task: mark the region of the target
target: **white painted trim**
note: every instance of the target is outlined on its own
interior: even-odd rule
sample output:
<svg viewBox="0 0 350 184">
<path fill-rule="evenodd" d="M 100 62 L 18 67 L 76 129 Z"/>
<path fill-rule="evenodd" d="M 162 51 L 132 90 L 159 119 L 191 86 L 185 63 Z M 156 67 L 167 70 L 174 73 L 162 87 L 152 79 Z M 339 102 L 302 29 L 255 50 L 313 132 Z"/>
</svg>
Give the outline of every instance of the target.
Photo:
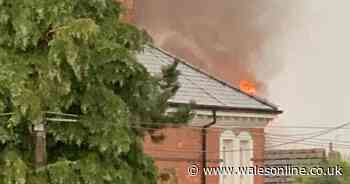
<svg viewBox="0 0 350 184">
<path fill-rule="evenodd" d="M 226 165 L 223 164 L 225 163 L 224 156 L 225 153 L 223 149 L 224 144 L 224 140 L 232 140 L 233 145 L 232 148 L 228 148 L 231 150 L 231 149 L 233 150 L 237 149 L 237 146 L 239 146 L 239 143 L 237 138 L 233 131 L 229 130 L 226 130 L 222 132 L 219 139 L 220 161 L 221 159 L 220 165 L 221 167 Z M 224 182 L 224 177 L 233 177 L 234 182 L 236 183 L 237 179 L 236 180 L 236 176 L 226 176 L 220 175 L 219 178 L 219 184 L 227 184 L 225 183 Z M 237 162 L 238 161 L 237 158 L 239 158 L 235 155 L 233 155 L 233 163 L 229 166 L 237 165 L 236 161 Z M 231 153 L 234 154 L 234 152 Z"/>
<path fill-rule="evenodd" d="M 252 159 L 254 156 L 254 152 L 253 148 L 254 142 L 253 144 L 253 139 L 250 133 L 246 131 L 242 131 L 238 136 L 239 141 L 248 141 L 248 147 L 249 151 L 248 158 L 250 159 L 248 167 L 253 167 L 254 165 Z M 247 176 L 243 176 L 243 177 L 245 181 L 242 183 L 247 184 L 253 184 L 254 180 L 254 176 L 252 175 L 245 175 Z"/>
<path fill-rule="evenodd" d="M 239 139 L 241 140 L 248 141 L 252 141 L 252 137 L 249 132 L 245 131 L 241 131 L 239 135 L 238 136 Z"/>
<path fill-rule="evenodd" d="M 220 114 L 218 111 L 217 113 L 215 126 L 214 124 L 213 127 L 222 128 L 232 129 L 233 128 L 265 128 L 269 123 L 272 119 L 270 118 L 260 116 L 254 116 L 254 114 L 232 114 L 234 113 L 228 114 Z M 213 116 L 208 112 L 210 111 L 200 111 L 190 124 L 194 126 L 203 126 L 213 121 Z M 200 112 L 205 112 L 207 113 L 202 113 Z M 226 116 L 221 116 L 224 115 Z"/>
<path fill-rule="evenodd" d="M 221 138 L 224 139 L 225 138 L 229 139 L 232 138 L 232 139 L 236 138 L 236 135 L 230 130 L 224 130 L 221 134 Z"/>
<path fill-rule="evenodd" d="M 245 120 L 237 121 L 217 121 L 217 123 L 211 127 L 222 128 L 230 129 L 235 128 L 265 128 L 269 123 L 269 121 L 267 120 L 252 121 L 248 119 L 243 119 Z"/>
<path fill-rule="evenodd" d="M 221 111 L 216 111 L 217 118 L 218 117 L 222 116 L 225 117 L 247 117 L 262 118 L 273 119 L 277 117 L 277 115 L 275 115 L 267 113 L 263 113 L 245 112 L 229 111 L 225 111 L 219 110 Z M 194 113 L 198 115 L 205 115 L 212 116 L 212 110 L 194 110 Z M 172 112 L 176 112 L 176 108 L 169 108 L 167 111 L 167 113 Z"/>
<path fill-rule="evenodd" d="M 276 115 L 266 113 L 262 113 L 246 112 L 228 111 L 216 111 L 216 114 L 219 118 L 219 116 L 230 117 L 248 117 L 265 118 L 272 119 L 276 118 Z M 201 115 L 212 115 L 212 111 L 210 110 L 195 110 L 195 113 Z"/>
<path fill-rule="evenodd" d="M 247 131 L 243 131 L 239 133 L 239 135 L 234 134 L 234 129 L 227 129 L 222 132 L 220 136 L 219 142 L 220 150 L 220 158 L 222 161 L 219 166 L 224 166 L 224 156 L 225 152 L 223 152 L 224 150 L 223 151 L 224 140 L 232 140 L 233 144 L 232 148 L 229 148 L 229 150 L 238 150 L 241 148 L 240 143 L 241 145 L 241 141 L 248 141 L 248 145 L 247 149 L 250 150 L 248 155 L 247 156 L 249 160 L 250 158 L 249 165 L 247 166 L 254 167 L 252 159 L 254 156 L 254 152 L 253 148 L 254 142 L 253 138 L 249 132 Z M 232 151 L 233 161 L 230 166 L 232 166 L 236 168 L 243 165 L 240 161 L 240 151 Z M 254 176 L 250 175 L 252 176 L 243 176 L 244 182 L 244 184 L 253 184 L 254 182 Z M 241 179 L 242 177 L 238 175 L 234 175 L 233 177 L 232 175 L 233 183 L 241 183 Z M 225 183 L 224 182 L 224 176 L 220 175 L 219 178 L 219 184 L 227 184 Z"/>
</svg>

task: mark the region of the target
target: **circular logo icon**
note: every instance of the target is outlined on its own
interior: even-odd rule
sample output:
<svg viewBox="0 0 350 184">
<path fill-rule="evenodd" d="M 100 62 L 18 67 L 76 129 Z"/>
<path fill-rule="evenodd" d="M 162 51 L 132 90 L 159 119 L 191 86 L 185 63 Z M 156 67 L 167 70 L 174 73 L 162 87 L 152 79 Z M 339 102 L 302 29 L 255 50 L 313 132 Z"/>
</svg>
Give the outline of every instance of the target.
<svg viewBox="0 0 350 184">
<path fill-rule="evenodd" d="M 188 172 L 189 176 L 197 176 L 199 172 L 199 167 L 195 164 L 193 164 L 188 167 Z"/>
</svg>

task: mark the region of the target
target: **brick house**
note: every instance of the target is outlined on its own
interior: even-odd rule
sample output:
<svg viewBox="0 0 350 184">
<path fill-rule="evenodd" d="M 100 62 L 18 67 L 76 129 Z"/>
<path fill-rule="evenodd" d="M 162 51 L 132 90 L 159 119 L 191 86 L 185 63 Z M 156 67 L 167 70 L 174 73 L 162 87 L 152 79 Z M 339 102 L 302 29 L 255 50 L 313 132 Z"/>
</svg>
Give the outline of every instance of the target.
<svg viewBox="0 0 350 184">
<path fill-rule="evenodd" d="M 188 168 L 191 164 L 195 164 L 200 167 L 225 165 L 236 166 L 242 165 L 249 166 L 257 165 L 261 166 L 264 164 L 265 140 L 264 129 L 281 111 L 275 106 L 257 97 L 249 95 L 230 85 L 199 69 L 161 49 L 151 46 L 147 46 L 144 51 L 137 56 L 138 61 L 144 65 L 151 74 L 156 75 L 160 75 L 162 67 L 172 63 L 176 60 L 180 61 L 178 68 L 180 72 L 179 81 L 181 86 L 178 92 L 169 102 L 171 107 L 170 111 L 174 110 L 179 104 L 186 104 L 194 100 L 196 104 L 194 108 L 195 118 L 187 125 L 182 127 L 161 129 L 161 132 L 167 137 L 160 143 L 153 143 L 150 137 L 145 136 L 144 149 L 146 153 L 153 157 L 160 172 L 160 176 L 159 183 L 164 184 L 264 184 L 264 177 L 260 176 L 205 176 L 200 173 L 196 176 L 190 176 L 188 172 Z M 135 13 L 135 4 L 134 0 L 117 0 L 123 3 L 128 11 L 124 14 L 123 19 L 132 23 Z"/>
<path fill-rule="evenodd" d="M 184 104 L 194 101 L 196 102 L 194 109 L 196 116 L 188 125 L 181 127 L 163 129 L 161 132 L 166 135 L 165 140 L 160 143 L 153 143 L 150 137 L 146 136 L 144 144 L 145 152 L 153 157 L 161 173 L 160 183 L 195 184 L 230 184 L 234 183 L 245 184 L 264 184 L 264 177 L 260 176 L 205 176 L 200 174 L 197 176 L 190 176 L 188 172 L 188 167 L 194 163 L 200 167 L 225 165 L 236 166 L 242 165 L 247 166 L 264 165 L 264 152 L 265 140 L 264 129 L 272 119 L 282 112 L 275 106 L 254 96 L 251 96 L 228 84 L 214 77 L 162 50 L 153 46 L 149 46 L 141 53 L 137 57 L 138 61 L 142 63 L 152 75 L 160 75 L 162 67 L 170 64 L 176 60 L 180 61 L 177 68 L 180 72 L 179 81 L 181 86 L 178 92 L 169 102 L 172 108 L 176 108 L 177 105 Z"/>
</svg>

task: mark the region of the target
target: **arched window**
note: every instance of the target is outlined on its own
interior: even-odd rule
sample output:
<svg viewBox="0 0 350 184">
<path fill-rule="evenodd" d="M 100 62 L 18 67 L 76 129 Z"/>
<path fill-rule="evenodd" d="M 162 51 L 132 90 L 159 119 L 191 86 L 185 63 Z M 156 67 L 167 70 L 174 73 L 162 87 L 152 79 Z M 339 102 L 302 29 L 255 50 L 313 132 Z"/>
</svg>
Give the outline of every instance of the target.
<svg viewBox="0 0 350 184">
<path fill-rule="evenodd" d="M 242 132 L 237 136 L 230 130 L 225 130 L 220 137 L 220 152 L 221 166 L 237 167 L 241 166 L 248 167 L 253 166 L 253 160 L 252 162 L 253 154 L 253 140 L 249 132 Z M 234 183 L 241 184 L 253 184 L 253 176 L 240 176 L 234 175 L 230 176 L 228 175 L 226 176 L 220 176 L 220 184 L 230 184 Z"/>
<path fill-rule="evenodd" d="M 239 147 L 239 142 L 237 138 L 234 133 L 230 130 L 226 130 L 221 134 L 220 139 L 220 152 L 221 166 L 232 166 L 236 167 L 239 166 L 238 158 L 239 154 L 240 153 L 236 151 Z M 231 175 L 220 175 L 220 184 L 227 184 L 238 183 L 239 181 L 239 176 Z"/>
</svg>

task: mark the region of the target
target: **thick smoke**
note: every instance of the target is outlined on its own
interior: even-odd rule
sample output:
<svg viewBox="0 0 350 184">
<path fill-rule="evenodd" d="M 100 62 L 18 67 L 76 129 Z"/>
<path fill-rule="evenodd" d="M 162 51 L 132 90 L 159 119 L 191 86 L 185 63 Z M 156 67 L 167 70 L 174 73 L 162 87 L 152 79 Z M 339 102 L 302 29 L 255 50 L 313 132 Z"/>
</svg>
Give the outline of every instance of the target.
<svg viewBox="0 0 350 184">
<path fill-rule="evenodd" d="M 255 82 L 260 92 L 264 91 L 263 79 L 256 79 L 257 72 L 263 72 L 262 76 L 271 76 L 278 71 L 281 66 L 277 61 L 269 60 L 262 56 L 262 49 L 267 41 L 273 38 L 274 34 L 278 33 L 281 29 L 281 24 L 288 14 L 288 10 L 286 5 L 286 1 L 280 0 L 136 0 L 136 20 L 137 24 L 148 31 L 154 39 L 156 44 L 198 66 L 205 70 L 218 76 L 236 85 L 240 80 L 245 79 Z M 267 69 L 260 66 L 274 66 Z M 265 65 L 261 62 L 270 62 Z"/>
</svg>

